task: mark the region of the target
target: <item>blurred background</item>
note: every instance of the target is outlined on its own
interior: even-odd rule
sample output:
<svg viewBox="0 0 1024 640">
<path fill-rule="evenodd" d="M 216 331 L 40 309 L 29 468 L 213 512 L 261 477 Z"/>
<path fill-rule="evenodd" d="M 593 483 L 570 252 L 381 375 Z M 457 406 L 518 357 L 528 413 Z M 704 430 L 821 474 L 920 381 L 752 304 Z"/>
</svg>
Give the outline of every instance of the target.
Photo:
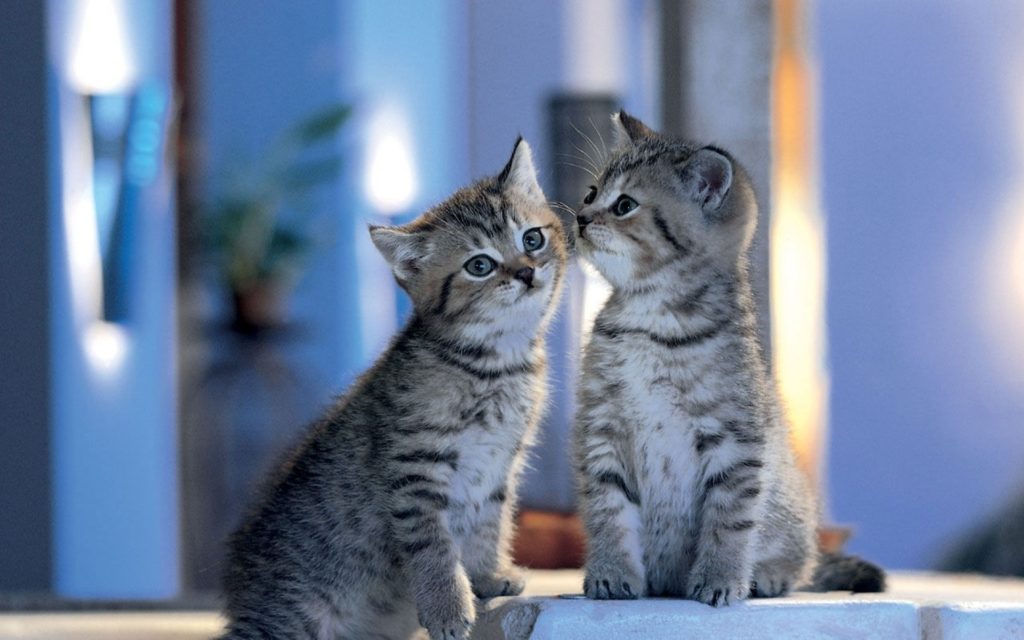
<svg viewBox="0 0 1024 640">
<path fill-rule="evenodd" d="M 825 521 L 852 534 L 846 548 L 895 569 L 943 569 L 1024 575 L 1024 38 L 1024 5 L 1014 0 L 831 0 L 303 0 L 0 0 L 0 593 L 43 593 L 70 599 L 163 600 L 215 591 L 223 542 L 262 476 L 304 427 L 378 355 L 410 310 L 364 231 L 367 224 L 405 222 L 465 183 L 500 170 L 518 133 L 531 141 L 548 198 L 575 207 L 607 149 L 610 112 L 622 106 L 658 129 L 725 146 L 748 168 L 758 189 L 761 221 L 751 259 L 767 358 L 780 384 L 804 470 L 821 489 Z M 517 556 L 533 566 L 574 566 L 580 550 L 566 447 L 579 347 L 607 289 L 596 275 L 576 265 L 551 339 L 553 403 L 525 485 Z"/>
</svg>

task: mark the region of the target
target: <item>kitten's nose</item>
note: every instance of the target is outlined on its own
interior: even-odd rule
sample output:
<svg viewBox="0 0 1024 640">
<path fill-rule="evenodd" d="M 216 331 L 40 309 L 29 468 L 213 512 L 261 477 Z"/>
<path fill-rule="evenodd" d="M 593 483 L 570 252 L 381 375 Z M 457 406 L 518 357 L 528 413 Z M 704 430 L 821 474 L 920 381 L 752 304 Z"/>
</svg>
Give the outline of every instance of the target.
<svg viewBox="0 0 1024 640">
<path fill-rule="evenodd" d="M 588 224 L 592 221 L 592 217 L 586 216 L 581 214 L 576 217 L 577 224 L 579 228 L 580 232 L 582 232 Z"/>
<path fill-rule="evenodd" d="M 530 267 L 522 267 L 515 272 L 514 277 L 526 284 L 528 288 L 533 286 L 534 269 Z"/>
</svg>

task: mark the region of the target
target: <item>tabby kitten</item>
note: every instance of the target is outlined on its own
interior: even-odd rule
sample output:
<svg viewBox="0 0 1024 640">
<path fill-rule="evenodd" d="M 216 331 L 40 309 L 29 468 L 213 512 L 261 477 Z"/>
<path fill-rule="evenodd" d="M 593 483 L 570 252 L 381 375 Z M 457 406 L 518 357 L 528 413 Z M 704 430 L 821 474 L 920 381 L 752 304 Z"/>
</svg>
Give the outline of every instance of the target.
<svg viewBox="0 0 1024 640">
<path fill-rule="evenodd" d="M 749 177 L 726 151 L 660 136 L 623 111 L 615 116 L 616 148 L 578 215 L 578 250 L 611 284 L 613 292 L 596 319 L 584 356 L 578 415 L 573 436 L 581 510 L 589 540 L 584 591 L 591 598 L 635 598 L 646 595 L 682 596 L 717 606 L 753 596 L 778 596 L 810 579 L 816 563 L 816 504 L 796 465 L 777 397 L 758 344 L 746 253 L 755 229 L 757 208 Z M 843 568 L 860 583 L 845 585 L 824 574 L 820 583 L 835 588 L 880 589 L 882 577 L 878 569 L 854 559 Z"/>
<path fill-rule="evenodd" d="M 251 515 L 232 538 L 226 580 L 226 612 L 230 622 L 226 638 L 408 638 L 424 626 L 433 640 L 465 639 L 474 620 L 474 595 L 481 598 L 521 593 L 524 579 L 508 558 L 517 483 L 545 401 L 544 332 L 555 306 L 566 260 L 563 233 L 538 184 L 529 146 L 520 139 L 502 173 L 459 191 L 405 227 L 370 227 L 371 237 L 414 302 L 412 318 L 381 357 L 309 433 Z"/>
</svg>

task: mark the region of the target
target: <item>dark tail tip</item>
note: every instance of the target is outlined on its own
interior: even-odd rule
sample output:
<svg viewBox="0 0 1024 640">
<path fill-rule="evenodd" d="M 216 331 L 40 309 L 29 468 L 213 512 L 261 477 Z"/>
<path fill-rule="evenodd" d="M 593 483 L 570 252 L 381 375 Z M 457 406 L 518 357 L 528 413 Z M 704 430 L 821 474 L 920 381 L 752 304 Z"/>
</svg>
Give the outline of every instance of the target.
<svg viewBox="0 0 1024 640">
<path fill-rule="evenodd" d="M 835 554 L 825 554 L 821 558 L 815 571 L 812 583 L 812 591 L 850 591 L 856 593 L 873 593 L 885 591 L 886 586 L 886 576 L 883 569 L 874 564 L 856 556 Z"/>
</svg>

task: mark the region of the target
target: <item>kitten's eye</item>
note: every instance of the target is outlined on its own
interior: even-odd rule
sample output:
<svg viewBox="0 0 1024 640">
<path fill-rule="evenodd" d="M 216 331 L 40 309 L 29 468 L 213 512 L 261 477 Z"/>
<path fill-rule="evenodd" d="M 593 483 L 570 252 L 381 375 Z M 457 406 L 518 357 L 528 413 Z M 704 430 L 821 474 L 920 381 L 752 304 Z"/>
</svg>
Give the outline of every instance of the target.
<svg viewBox="0 0 1024 640">
<path fill-rule="evenodd" d="M 533 228 L 526 231 L 523 236 L 523 243 L 524 249 L 528 252 L 536 251 L 542 248 L 545 243 L 545 238 L 540 228 Z"/>
<path fill-rule="evenodd" d="M 484 254 L 480 254 L 469 259 L 463 265 L 466 272 L 475 277 L 482 277 L 491 273 L 496 267 L 496 262 L 490 257 Z"/>
<path fill-rule="evenodd" d="M 585 196 L 583 200 L 583 204 L 586 205 L 592 204 L 595 199 L 597 194 L 597 190 L 596 186 L 590 186 L 588 192 Z"/>
<path fill-rule="evenodd" d="M 616 216 L 624 216 L 626 215 L 638 207 L 638 203 L 633 199 L 623 193 L 617 200 L 613 207 L 613 211 Z"/>
</svg>

